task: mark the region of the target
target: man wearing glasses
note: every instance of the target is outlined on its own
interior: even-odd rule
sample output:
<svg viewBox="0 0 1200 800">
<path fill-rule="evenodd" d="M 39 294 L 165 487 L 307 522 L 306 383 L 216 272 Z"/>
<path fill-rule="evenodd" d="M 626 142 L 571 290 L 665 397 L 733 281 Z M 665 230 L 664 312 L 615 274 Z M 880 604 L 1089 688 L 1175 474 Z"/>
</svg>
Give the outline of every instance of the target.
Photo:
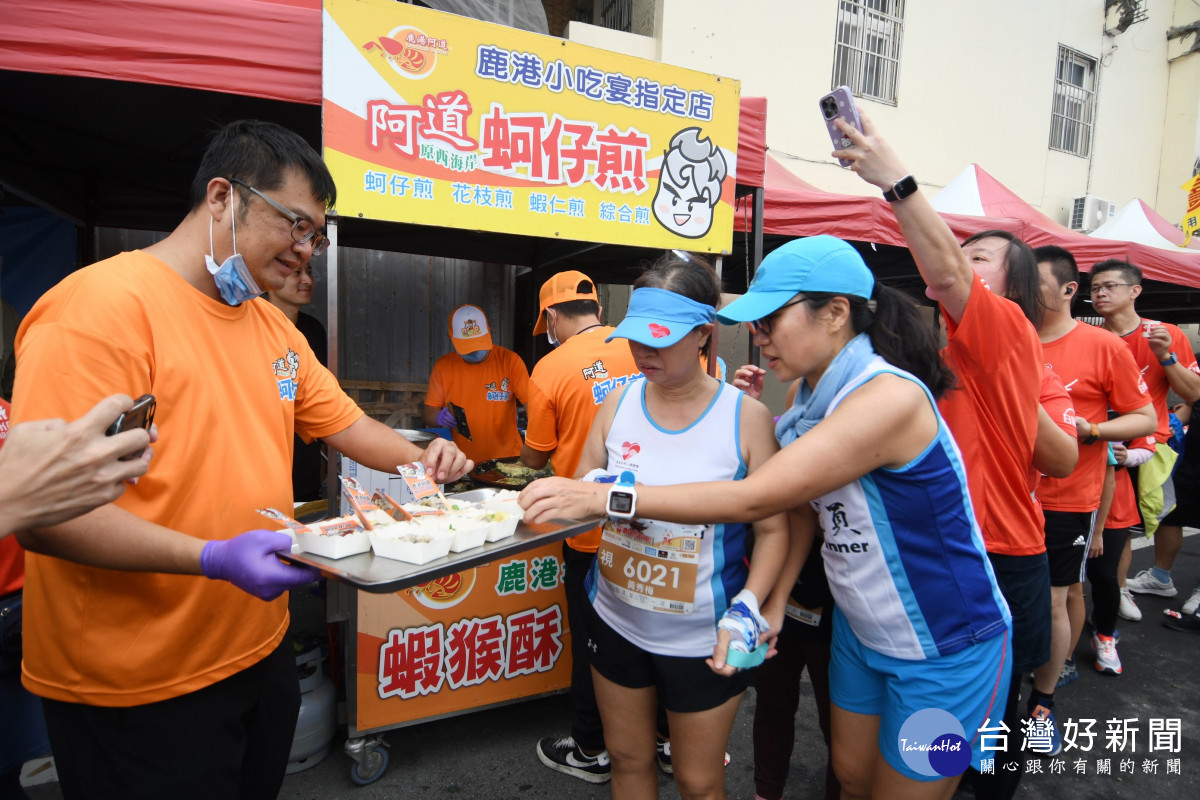
<svg viewBox="0 0 1200 800">
<path fill-rule="evenodd" d="M 179 798 L 275 798 L 286 768 L 299 706 L 298 681 L 288 630 L 287 588 L 315 579 L 313 572 L 281 563 L 276 553 L 290 549 L 291 537 L 264 527 L 256 508 L 291 508 L 292 431 L 324 441 L 375 470 L 421 459 L 439 482 L 458 477 L 472 465 L 450 442 L 439 439 L 424 452 L 360 411 L 316 358 L 301 332 L 258 295 L 279 288 L 325 246 L 324 218 L 336 195 L 333 180 L 316 152 L 296 134 L 269 123 L 242 121 L 225 126 L 210 144 L 192 184 L 190 213 L 166 239 L 141 251 L 120 254 L 69 276 L 34 305 L 17 336 L 18 367 L 13 405 L 20 419 L 77 418 L 99 398 L 115 393 L 156 395 L 159 438 L 149 471 L 117 501 L 72 521 L 16 534 L 27 551 L 23 684 L 42 699 L 64 797 Z"/>
<path fill-rule="evenodd" d="M 1173 389 L 1187 404 L 1200 400 L 1200 370 L 1190 342 L 1176 325 L 1142 318 L 1135 309 L 1135 302 L 1142 290 L 1142 272 L 1137 266 L 1118 260 L 1107 260 L 1093 266 L 1091 281 L 1091 300 L 1096 313 L 1104 318 L 1106 329 L 1118 335 L 1130 349 L 1147 385 L 1157 419 L 1154 437 L 1158 445 L 1153 458 L 1139 469 L 1135 483 L 1140 499 L 1146 492 L 1146 486 L 1157 472 L 1169 476 L 1173 452 L 1165 444 L 1171 436 L 1166 398 L 1169 389 Z M 1154 594 L 1173 598 L 1178 592 L 1171 578 L 1171 569 L 1182 544 L 1182 529 L 1167 518 L 1158 530 L 1159 515 L 1146 515 L 1147 508 L 1142 508 L 1148 534 L 1155 534 L 1155 564 L 1126 581 L 1121 602 L 1121 616 L 1137 621 L 1142 617 L 1130 593 Z M 1127 545 L 1117 572 L 1123 578 L 1127 574 L 1131 559 L 1131 548 Z M 1200 588 L 1185 604 L 1186 613 L 1195 613 L 1200 603 Z M 1172 503 L 1168 502 L 1162 512 L 1168 512 Z"/>
</svg>

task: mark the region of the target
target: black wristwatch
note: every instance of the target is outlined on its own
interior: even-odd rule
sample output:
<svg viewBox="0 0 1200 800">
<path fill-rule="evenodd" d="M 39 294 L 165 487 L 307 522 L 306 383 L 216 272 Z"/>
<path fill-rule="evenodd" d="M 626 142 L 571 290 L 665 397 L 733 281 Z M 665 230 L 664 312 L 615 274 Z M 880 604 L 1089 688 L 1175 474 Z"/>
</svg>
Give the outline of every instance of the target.
<svg viewBox="0 0 1200 800">
<path fill-rule="evenodd" d="M 906 198 L 913 194 L 917 191 L 918 187 L 914 177 L 910 174 L 895 183 L 892 188 L 883 192 L 883 198 L 889 202 L 895 202 Z"/>
</svg>

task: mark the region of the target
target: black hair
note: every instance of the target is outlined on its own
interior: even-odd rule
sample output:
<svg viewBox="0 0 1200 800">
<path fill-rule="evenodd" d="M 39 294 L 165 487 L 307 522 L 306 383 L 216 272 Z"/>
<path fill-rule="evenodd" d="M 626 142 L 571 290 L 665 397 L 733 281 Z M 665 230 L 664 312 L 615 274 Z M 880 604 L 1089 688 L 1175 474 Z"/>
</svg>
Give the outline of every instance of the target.
<svg viewBox="0 0 1200 800">
<path fill-rule="evenodd" d="M 861 297 L 821 292 L 804 292 L 805 296 L 814 311 L 823 307 L 836 297 L 844 297 L 850 305 L 850 325 L 855 334 L 867 332 L 875 352 L 890 364 L 915 376 L 926 386 L 935 398 L 939 398 L 955 384 L 954 374 L 942 359 L 938 342 L 931 327 L 921 318 L 915 306 L 906 294 L 876 282 L 869 302 Z"/>
<path fill-rule="evenodd" d="M 201 161 L 191 185 L 191 207 L 194 211 L 203 203 L 209 182 L 215 178 L 237 178 L 261 191 L 277 189 L 284 183 L 288 169 L 296 169 L 308 179 L 313 191 L 313 197 L 322 202 L 325 208 L 332 208 L 336 201 L 336 187 L 332 177 L 318 153 L 299 135 L 274 123 L 255 120 L 240 120 L 227 124 L 214 136 Z M 248 196 L 248 191 L 243 190 L 243 196 Z"/>
<path fill-rule="evenodd" d="M 596 301 L 588 299 L 581 299 L 563 302 L 548 307 L 553 309 L 561 316 L 572 319 L 585 316 L 597 316 L 600 312 L 600 306 Z M 582 282 L 581 287 L 584 283 L 588 284 L 586 289 L 580 288 L 580 293 L 592 291 L 590 282 Z"/>
<path fill-rule="evenodd" d="M 1091 274 L 1093 277 L 1100 272 L 1113 271 L 1117 271 L 1121 273 L 1124 280 L 1132 285 L 1141 285 L 1143 278 L 1143 274 L 1140 268 L 1131 263 L 1117 259 L 1110 259 L 1097 263 L 1092 267 Z"/>
<path fill-rule="evenodd" d="M 1006 276 L 1006 288 L 1005 297 L 1018 305 L 1024 315 L 1036 328 L 1040 326 L 1045 307 L 1041 298 L 1040 285 L 1040 274 L 1037 267 L 1037 260 L 1030 246 L 1012 233 L 1002 230 L 989 230 L 972 235 L 962 243 L 962 247 L 985 238 L 1000 238 L 1008 243 L 1005 256 Z"/>
<path fill-rule="evenodd" d="M 633 284 L 633 288 L 657 288 L 670 291 L 702 304 L 718 308 L 721 302 L 721 281 L 713 265 L 698 255 L 676 251 L 668 251 L 645 269 Z M 701 355 L 707 356 L 711 347 L 711 335 L 701 349 Z"/>
<path fill-rule="evenodd" d="M 1072 281 L 1079 283 L 1080 275 L 1076 261 L 1071 253 L 1066 249 L 1057 245 L 1044 245 L 1034 249 L 1035 258 L 1039 264 L 1045 263 L 1049 265 L 1052 272 L 1060 287 Z"/>
</svg>

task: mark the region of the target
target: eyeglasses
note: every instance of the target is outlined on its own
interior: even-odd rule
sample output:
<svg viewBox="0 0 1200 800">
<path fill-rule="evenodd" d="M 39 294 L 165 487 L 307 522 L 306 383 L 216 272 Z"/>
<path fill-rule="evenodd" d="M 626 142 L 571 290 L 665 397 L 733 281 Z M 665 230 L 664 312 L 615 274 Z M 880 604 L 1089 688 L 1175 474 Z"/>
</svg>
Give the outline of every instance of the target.
<svg viewBox="0 0 1200 800">
<path fill-rule="evenodd" d="M 1100 284 L 1093 284 L 1090 288 L 1090 294 L 1094 296 L 1102 290 L 1110 294 L 1118 287 L 1130 286 L 1133 284 L 1117 282 L 1107 282 Z"/>
<path fill-rule="evenodd" d="M 318 232 L 312 222 L 289 209 L 252 186 L 236 178 L 229 178 L 230 182 L 242 186 L 262 199 L 287 219 L 292 222 L 291 235 L 295 242 L 302 244 L 311 242 L 312 256 L 320 256 L 327 248 L 329 241 L 325 235 Z"/>
<path fill-rule="evenodd" d="M 780 307 L 770 314 L 758 320 L 746 322 L 752 334 L 770 335 L 774 320 L 786 309 L 792 306 L 808 301 L 811 298 L 803 297 L 791 301 Z"/>
</svg>

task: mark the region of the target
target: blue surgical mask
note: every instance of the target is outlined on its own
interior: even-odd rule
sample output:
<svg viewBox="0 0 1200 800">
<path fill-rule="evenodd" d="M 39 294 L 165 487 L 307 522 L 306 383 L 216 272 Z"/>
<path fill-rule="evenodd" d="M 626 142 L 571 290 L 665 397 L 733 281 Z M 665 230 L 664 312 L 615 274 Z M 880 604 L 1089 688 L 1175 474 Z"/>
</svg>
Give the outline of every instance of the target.
<svg viewBox="0 0 1200 800">
<path fill-rule="evenodd" d="M 262 294 L 237 248 L 236 239 L 236 213 L 231 204 L 232 235 L 234 253 L 218 266 L 213 255 L 214 250 L 213 239 L 213 221 L 210 217 L 210 253 L 205 256 L 207 269 L 213 276 L 222 299 L 231 306 L 237 306 L 246 301 Z"/>
<path fill-rule="evenodd" d="M 491 350 L 482 350 L 460 355 L 466 363 L 473 364 L 477 364 L 483 362 L 488 356 Z"/>
</svg>

